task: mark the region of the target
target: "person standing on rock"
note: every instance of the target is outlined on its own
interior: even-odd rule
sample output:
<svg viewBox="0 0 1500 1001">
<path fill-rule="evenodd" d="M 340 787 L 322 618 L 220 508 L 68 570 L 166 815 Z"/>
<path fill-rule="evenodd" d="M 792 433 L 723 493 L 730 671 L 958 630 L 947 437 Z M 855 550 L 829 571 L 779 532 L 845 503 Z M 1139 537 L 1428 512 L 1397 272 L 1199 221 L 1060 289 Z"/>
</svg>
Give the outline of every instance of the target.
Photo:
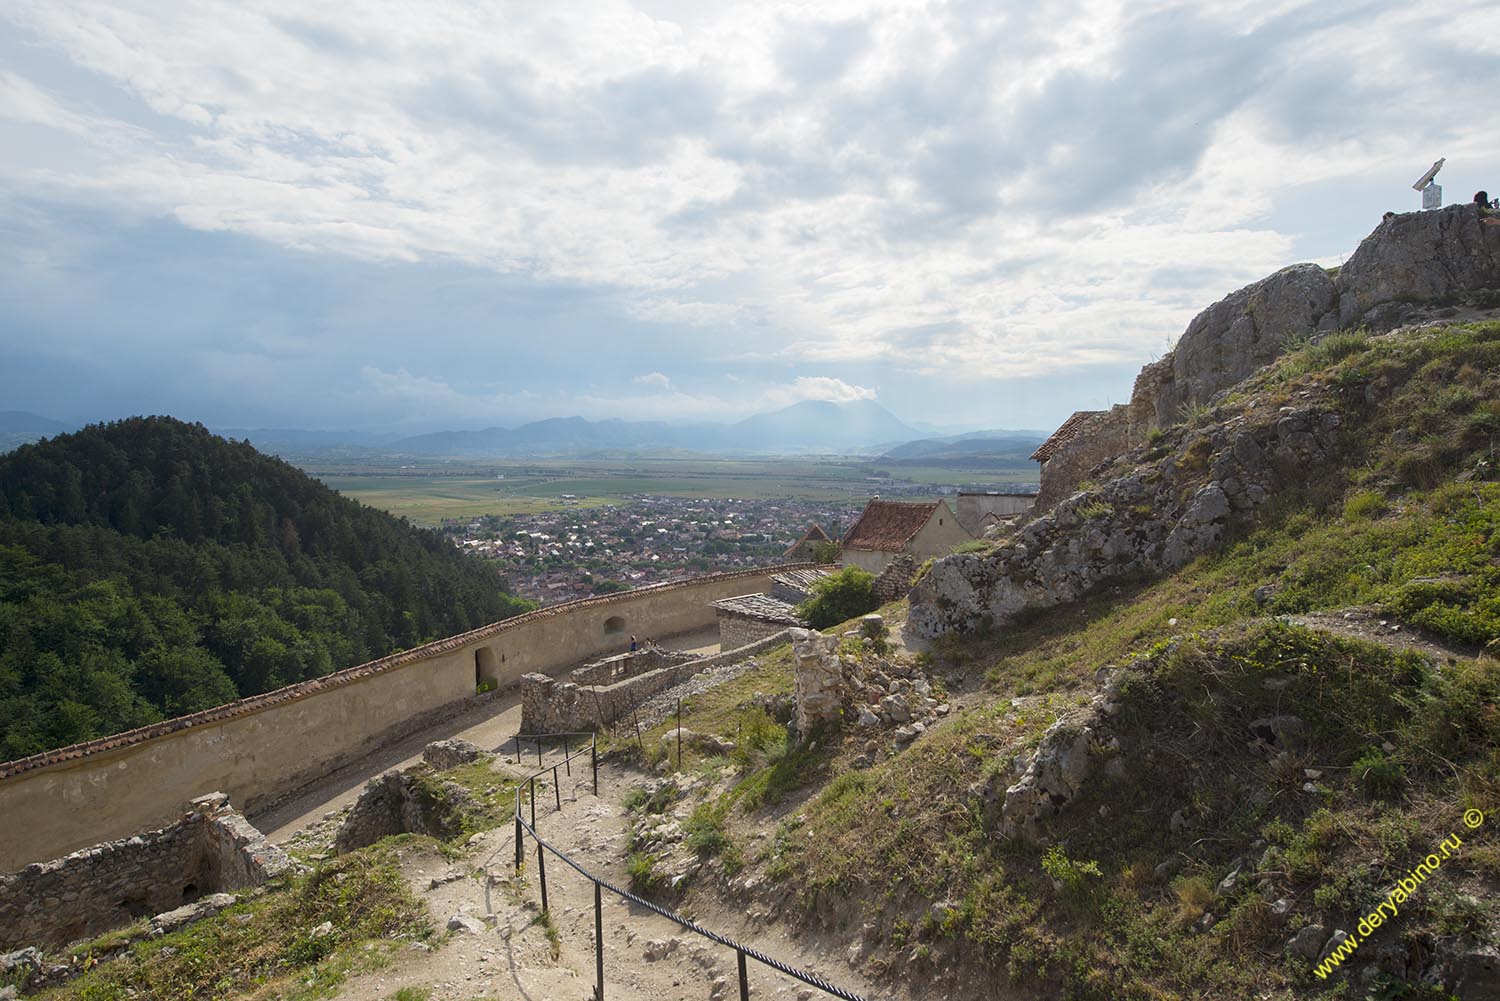
<svg viewBox="0 0 1500 1001">
<path fill-rule="evenodd" d="M 1473 200 L 1477 207 L 1481 216 L 1495 215 L 1500 209 L 1496 204 L 1491 202 L 1486 190 L 1481 190 L 1475 193 Z M 1500 198 L 1495 201 L 1500 203 Z"/>
<path fill-rule="evenodd" d="M 629 649 L 631 653 L 637 652 L 638 646 L 637 638 L 633 635 L 630 638 L 630 645 Z"/>
</svg>

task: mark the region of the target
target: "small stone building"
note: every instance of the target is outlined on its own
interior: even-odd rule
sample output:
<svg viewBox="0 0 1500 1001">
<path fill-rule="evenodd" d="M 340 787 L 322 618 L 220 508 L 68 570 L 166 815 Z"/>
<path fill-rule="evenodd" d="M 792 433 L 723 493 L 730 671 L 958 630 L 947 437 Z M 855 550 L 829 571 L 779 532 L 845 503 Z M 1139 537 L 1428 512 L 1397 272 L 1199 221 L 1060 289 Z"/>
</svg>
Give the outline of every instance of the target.
<svg viewBox="0 0 1500 1001">
<path fill-rule="evenodd" d="M 794 626 L 805 627 L 806 623 L 796 616 L 794 605 L 765 594 L 748 594 L 719 600 L 713 603 L 717 616 L 721 651 L 734 650 Z"/>
<path fill-rule="evenodd" d="M 821 544 L 829 543 L 834 541 L 820 525 L 813 524 L 803 535 L 784 552 L 784 558 L 794 561 L 814 561 L 814 550 Z"/>
<path fill-rule="evenodd" d="M 1040 489 L 1035 501 L 1035 510 L 1040 513 L 1052 508 L 1057 502 L 1075 493 L 1094 467 L 1127 451 L 1132 445 L 1132 420 L 1127 405 L 1117 405 L 1106 411 L 1082 411 L 1073 413 L 1030 457 L 1040 463 Z"/>
<path fill-rule="evenodd" d="M 988 526 L 1011 516 L 1023 514 L 1031 510 L 1038 497 L 1035 493 L 969 492 L 960 491 L 957 497 L 955 513 L 960 523 L 973 536 L 980 537 Z"/>
<path fill-rule="evenodd" d="M 870 500 L 864 511 L 842 540 L 843 562 L 879 575 L 899 555 L 909 554 L 919 563 L 931 558 L 948 554 L 954 546 L 973 539 L 974 535 L 966 530 L 945 500 L 923 503 L 885 501 L 876 496 Z"/>
</svg>

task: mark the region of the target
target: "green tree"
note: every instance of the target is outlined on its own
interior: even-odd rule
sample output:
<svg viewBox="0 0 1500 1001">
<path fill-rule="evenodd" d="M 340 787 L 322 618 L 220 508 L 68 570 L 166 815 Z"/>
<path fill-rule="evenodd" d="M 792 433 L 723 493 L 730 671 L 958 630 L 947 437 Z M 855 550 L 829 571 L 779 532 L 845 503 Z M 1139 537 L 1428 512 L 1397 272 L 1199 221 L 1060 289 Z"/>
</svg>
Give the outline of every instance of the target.
<svg viewBox="0 0 1500 1001">
<path fill-rule="evenodd" d="M 814 584 L 813 597 L 796 607 L 797 614 L 809 623 L 812 628 L 823 629 L 873 611 L 879 606 L 873 590 L 874 576 L 868 572 L 850 565 L 838 573 L 826 576 Z"/>
</svg>

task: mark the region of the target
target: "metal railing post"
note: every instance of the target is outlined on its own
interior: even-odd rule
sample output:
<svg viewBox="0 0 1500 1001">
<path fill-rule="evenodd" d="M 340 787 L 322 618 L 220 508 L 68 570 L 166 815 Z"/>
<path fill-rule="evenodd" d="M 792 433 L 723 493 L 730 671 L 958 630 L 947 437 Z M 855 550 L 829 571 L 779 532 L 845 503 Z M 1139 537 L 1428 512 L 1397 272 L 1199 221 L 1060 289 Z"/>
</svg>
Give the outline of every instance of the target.
<svg viewBox="0 0 1500 1001">
<path fill-rule="evenodd" d="M 741 1001 L 749 1001 L 749 992 L 745 953 L 741 950 L 737 950 L 738 975 L 739 983 L 739 989 Z"/>
<path fill-rule="evenodd" d="M 595 796 L 598 797 L 598 767 L 597 744 L 597 734 L 591 746 L 591 755 L 593 779 L 593 791 Z"/>
<path fill-rule="evenodd" d="M 554 788 L 556 800 L 556 809 L 560 811 L 561 806 L 560 793 L 560 786 L 557 767 L 555 764 L 552 769 L 554 781 Z"/>
<path fill-rule="evenodd" d="M 543 914 L 548 913 L 548 900 L 545 870 L 545 853 L 539 838 L 537 845 L 538 867 L 542 909 Z"/>
<path fill-rule="evenodd" d="M 603 1001 L 604 995 L 604 950 L 602 934 L 602 898 L 600 884 L 596 881 L 594 885 L 595 909 L 596 964 L 596 1001 Z"/>
<path fill-rule="evenodd" d="M 518 874 L 523 866 L 523 825 L 517 801 L 515 813 L 515 869 Z"/>
<path fill-rule="evenodd" d="M 677 700 L 676 714 L 677 720 L 676 751 L 677 751 L 677 769 L 680 773 L 682 766 L 682 734 L 681 711 L 681 698 Z"/>
<path fill-rule="evenodd" d="M 542 748 L 542 736 L 537 736 L 537 763 L 539 767 L 541 766 L 543 753 Z"/>
<path fill-rule="evenodd" d="M 569 746 L 567 735 L 563 736 L 563 748 L 565 755 L 564 764 L 567 773 L 570 777 L 571 773 Z"/>
<path fill-rule="evenodd" d="M 534 833 L 536 828 L 536 816 L 535 812 L 536 808 L 535 779 L 534 774 L 530 779 L 530 789 L 529 794 L 531 818 L 531 826 Z"/>
</svg>

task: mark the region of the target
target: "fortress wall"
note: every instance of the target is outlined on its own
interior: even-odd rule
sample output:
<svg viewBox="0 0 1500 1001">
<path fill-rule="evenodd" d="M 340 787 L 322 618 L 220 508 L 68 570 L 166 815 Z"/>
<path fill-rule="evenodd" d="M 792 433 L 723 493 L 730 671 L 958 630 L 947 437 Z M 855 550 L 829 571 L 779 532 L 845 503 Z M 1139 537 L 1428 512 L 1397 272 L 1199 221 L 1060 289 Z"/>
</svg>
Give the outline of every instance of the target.
<svg viewBox="0 0 1500 1001">
<path fill-rule="evenodd" d="M 473 693 L 479 680 L 507 687 L 529 672 L 553 673 L 590 658 L 627 649 L 630 635 L 657 638 L 714 625 L 714 600 L 769 587 L 771 575 L 789 568 L 778 566 L 576 601 L 528 613 L 318 679 L 178 719 L 0 765 L 0 816 L 5 818 L 6 836 L 0 839 L 0 873 L 172 822 L 196 796 L 222 790 L 247 813 L 254 813 L 383 744 L 404 735 Z"/>
</svg>

